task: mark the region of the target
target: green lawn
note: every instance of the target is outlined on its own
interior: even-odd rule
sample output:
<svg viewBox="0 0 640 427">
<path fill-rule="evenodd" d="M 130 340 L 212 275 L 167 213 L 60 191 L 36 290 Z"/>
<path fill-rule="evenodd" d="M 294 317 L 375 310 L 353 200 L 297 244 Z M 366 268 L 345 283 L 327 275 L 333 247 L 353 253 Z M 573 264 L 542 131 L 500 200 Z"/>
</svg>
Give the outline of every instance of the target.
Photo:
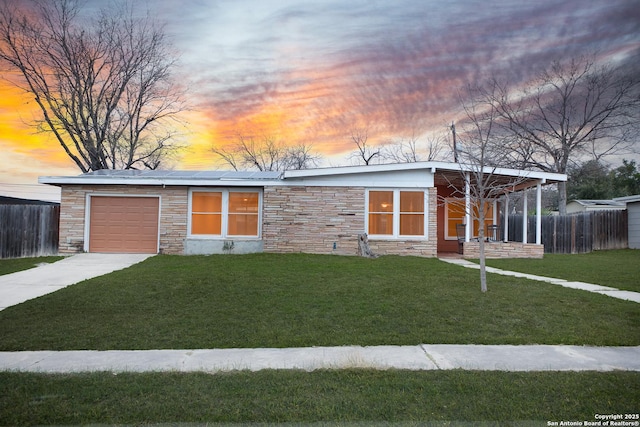
<svg viewBox="0 0 640 427">
<path fill-rule="evenodd" d="M 539 275 L 602 285 L 630 291 L 640 292 L 640 250 L 625 249 L 627 250 L 617 250 L 597 251 L 585 254 L 545 254 L 543 259 L 515 259 L 487 260 L 487 265 L 498 268 Z"/>
<path fill-rule="evenodd" d="M 47 257 L 31 257 L 27 258 L 5 259 L 0 259 L 0 275 L 8 274 L 36 267 L 41 263 L 53 263 L 64 258 L 60 256 L 49 256 Z"/>
<path fill-rule="evenodd" d="M 637 414 L 640 391 L 640 372 L 550 372 L 528 373 L 447 371 L 399 371 L 343 370 L 310 372 L 282 371 L 238 372 L 212 375 L 203 373 L 184 374 L 178 373 L 124 374 L 99 373 L 63 375 L 0 373 L 0 425 L 55 425 L 172 423 L 190 422 L 241 423 L 320 423 L 314 425 L 388 425 L 393 422 L 402 425 L 462 425 L 513 425 L 546 426 L 548 421 L 597 421 L 594 414 Z"/>
<path fill-rule="evenodd" d="M 640 312 L 638 304 L 595 294 L 537 282 L 489 274 L 489 293 L 480 293 L 478 272 L 431 259 L 389 256 L 376 259 L 298 254 L 255 254 L 227 256 L 156 256 L 130 268 L 78 284 L 0 312 L 0 350 L 138 349 L 335 346 L 340 345 L 411 345 L 423 343 L 640 345 Z"/>
</svg>

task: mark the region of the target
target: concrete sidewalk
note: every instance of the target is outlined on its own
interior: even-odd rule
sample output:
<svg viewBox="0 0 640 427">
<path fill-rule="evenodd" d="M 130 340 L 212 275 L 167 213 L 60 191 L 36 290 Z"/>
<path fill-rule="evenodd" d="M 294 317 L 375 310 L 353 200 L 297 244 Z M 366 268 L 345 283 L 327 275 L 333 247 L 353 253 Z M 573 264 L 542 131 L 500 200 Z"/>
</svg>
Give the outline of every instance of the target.
<svg viewBox="0 0 640 427">
<path fill-rule="evenodd" d="M 610 287 L 576 281 L 571 281 L 549 277 L 504 270 L 487 266 L 486 271 L 491 273 L 540 281 L 565 287 L 587 291 L 609 296 L 611 297 L 640 303 L 640 293 L 636 292 L 622 290 Z M 444 257 L 439 260 L 449 263 L 457 265 L 467 268 L 480 269 L 480 265 L 465 259 L 455 258 L 448 258 Z"/>
<path fill-rule="evenodd" d="M 411 346 L 383 346 L 363 347 L 357 346 L 268 349 L 155 350 L 139 351 L 68 351 L 62 352 L 48 351 L 0 352 L 0 371 L 38 372 L 49 373 L 71 373 L 96 371 L 119 372 L 153 372 L 164 371 L 187 372 L 219 372 L 241 370 L 256 371 L 266 369 L 295 369 L 302 370 L 360 368 L 422 370 L 448 370 L 453 369 L 503 371 L 611 371 L 615 370 L 640 371 L 640 347 L 599 347 L 532 345 L 515 346 L 505 345 L 425 345 Z"/>
<path fill-rule="evenodd" d="M 57 262 L 10 274 L 0 276 L 0 310 L 55 291 L 65 287 L 88 279 L 106 274 L 129 267 L 146 259 L 153 255 L 145 254 L 109 254 L 83 253 L 66 258 Z"/>
</svg>

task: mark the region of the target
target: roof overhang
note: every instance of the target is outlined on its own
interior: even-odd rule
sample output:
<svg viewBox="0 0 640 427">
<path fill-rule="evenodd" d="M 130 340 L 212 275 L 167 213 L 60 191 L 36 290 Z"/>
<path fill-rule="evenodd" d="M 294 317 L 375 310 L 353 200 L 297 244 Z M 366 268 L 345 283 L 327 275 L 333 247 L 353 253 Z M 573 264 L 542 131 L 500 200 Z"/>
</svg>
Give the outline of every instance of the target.
<svg viewBox="0 0 640 427">
<path fill-rule="evenodd" d="M 60 185 L 130 185 L 153 186 L 221 186 L 263 186 L 272 183 L 280 183 L 281 172 L 219 171 L 148 171 L 116 170 L 102 170 L 75 176 L 47 176 L 39 177 L 38 182 L 42 184 Z"/>
<path fill-rule="evenodd" d="M 287 185 L 296 182 L 323 182 L 323 178 L 333 177 L 338 180 L 342 177 L 357 176 L 365 177 L 370 174 L 377 174 L 382 177 L 389 177 L 393 172 L 414 173 L 423 171 L 433 176 L 435 185 L 464 185 L 464 177 L 466 173 L 472 176 L 479 176 L 479 170 L 473 165 L 442 162 L 415 162 L 413 163 L 383 164 L 379 165 L 335 167 L 300 170 L 291 170 L 283 172 L 221 171 L 160 171 L 102 170 L 75 176 L 44 176 L 39 178 L 38 183 L 60 186 L 65 185 L 131 185 L 154 186 L 243 186 Z M 566 181 L 568 176 L 560 174 L 504 168 L 482 168 L 482 174 L 489 174 L 504 183 L 513 183 L 512 192 L 540 184 L 548 184 Z"/>
</svg>

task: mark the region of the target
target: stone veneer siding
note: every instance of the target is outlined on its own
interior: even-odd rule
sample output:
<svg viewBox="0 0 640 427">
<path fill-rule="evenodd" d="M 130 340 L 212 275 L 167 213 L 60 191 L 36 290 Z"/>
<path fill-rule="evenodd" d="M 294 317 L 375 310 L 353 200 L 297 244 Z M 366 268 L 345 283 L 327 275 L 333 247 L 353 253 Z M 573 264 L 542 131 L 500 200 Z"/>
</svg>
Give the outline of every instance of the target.
<svg viewBox="0 0 640 427">
<path fill-rule="evenodd" d="M 485 242 L 485 257 L 497 259 L 510 258 L 543 258 L 544 252 L 544 246 L 535 244 L 526 244 L 518 242 Z M 463 258 L 479 259 L 479 242 L 472 241 L 463 243 Z"/>
<path fill-rule="evenodd" d="M 283 253 L 298 252 L 325 254 L 357 255 L 358 235 L 364 231 L 365 216 L 365 187 L 292 187 L 268 186 L 264 188 L 262 228 L 262 238 L 265 252 Z M 62 255 L 84 251 L 85 212 L 86 194 L 108 195 L 140 195 L 161 196 L 160 215 L 160 253 L 183 254 L 187 230 L 188 208 L 188 187 L 171 186 L 164 188 L 153 186 L 95 185 L 64 185 L 62 189 L 60 223 L 60 242 L 59 251 Z M 435 187 L 428 191 L 428 217 L 429 241 L 397 240 L 369 240 L 373 252 L 380 255 L 394 254 L 437 257 L 436 222 L 437 197 Z"/>
<path fill-rule="evenodd" d="M 62 255 L 84 251 L 85 214 L 86 194 L 109 195 L 140 195 L 161 196 L 160 213 L 160 240 L 159 249 L 160 253 L 182 254 L 187 230 L 188 188 L 184 187 L 126 186 L 120 185 L 66 185 L 62 187 L 61 196 L 60 228 L 59 251 Z"/>
<path fill-rule="evenodd" d="M 264 251 L 281 253 L 296 252 L 327 254 L 356 255 L 358 247 L 358 235 L 364 231 L 365 216 L 365 187 L 316 187 L 292 186 L 290 187 L 265 187 L 263 205 L 263 224 L 262 235 L 264 243 Z M 381 255 L 390 254 L 428 256 L 437 256 L 436 228 L 437 214 L 436 191 L 433 187 L 428 194 L 429 217 L 429 241 L 389 240 L 369 240 L 370 246 L 374 253 Z"/>
</svg>

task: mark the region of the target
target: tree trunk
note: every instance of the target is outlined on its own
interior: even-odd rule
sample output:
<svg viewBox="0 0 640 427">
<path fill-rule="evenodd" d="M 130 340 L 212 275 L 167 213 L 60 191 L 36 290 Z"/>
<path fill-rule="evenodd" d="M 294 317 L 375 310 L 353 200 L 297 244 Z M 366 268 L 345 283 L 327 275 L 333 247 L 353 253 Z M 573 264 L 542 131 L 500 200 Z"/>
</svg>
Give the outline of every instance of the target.
<svg viewBox="0 0 640 427">
<path fill-rule="evenodd" d="M 558 188 L 559 206 L 559 215 L 563 216 L 567 214 L 566 210 L 567 202 L 567 183 L 564 181 L 562 181 L 557 184 Z"/>
<path fill-rule="evenodd" d="M 486 262 L 485 253 L 485 241 L 483 237 L 479 242 L 479 250 L 480 272 L 481 290 L 483 293 L 487 291 Z"/>
</svg>

